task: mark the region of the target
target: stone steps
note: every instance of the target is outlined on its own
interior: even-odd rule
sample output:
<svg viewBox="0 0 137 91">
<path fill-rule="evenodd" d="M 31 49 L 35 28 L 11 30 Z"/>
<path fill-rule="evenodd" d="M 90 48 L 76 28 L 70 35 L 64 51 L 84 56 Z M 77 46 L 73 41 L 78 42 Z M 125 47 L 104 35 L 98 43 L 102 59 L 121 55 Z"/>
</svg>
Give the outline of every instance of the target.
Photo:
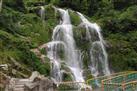
<svg viewBox="0 0 137 91">
<path fill-rule="evenodd" d="M 14 88 L 13 86 L 13 91 L 24 91 L 24 83 L 16 82 L 18 83 L 15 83 Z"/>
<path fill-rule="evenodd" d="M 11 78 L 9 82 L 6 87 L 6 90 L 4 91 L 31 91 L 29 90 L 38 91 L 55 91 L 54 88 L 54 82 L 51 80 L 47 78 L 42 75 L 41 75 L 37 72 L 33 72 L 31 76 L 29 77 L 31 78 L 25 79 L 15 78 Z"/>
<path fill-rule="evenodd" d="M 24 87 L 24 85 L 15 85 L 14 88 L 20 88 Z"/>
<path fill-rule="evenodd" d="M 24 88 L 13 88 L 13 91 L 24 91 Z"/>
<path fill-rule="evenodd" d="M 24 91 L 24 87 L 25 83 L 28 83 L 30 81 L 27 79 L 20 79 L 17 81 L 16 82 L 13 88 L 13 91 Z"/>
</svg>

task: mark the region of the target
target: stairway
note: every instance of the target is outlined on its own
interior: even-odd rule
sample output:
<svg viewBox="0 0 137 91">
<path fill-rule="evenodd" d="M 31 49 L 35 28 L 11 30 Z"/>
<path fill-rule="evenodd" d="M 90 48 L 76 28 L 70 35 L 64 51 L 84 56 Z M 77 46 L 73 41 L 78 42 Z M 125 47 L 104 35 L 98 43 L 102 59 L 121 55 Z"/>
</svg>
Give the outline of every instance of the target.
<svg viewBox="0 0 137 91">
<path fill-rule="evenodd" d="M 30 82 L 29 79 L 21 79 L 17 81 L 16 82 L 14 86 L 13 91 L 25 91 L 25 84 Z"/>
<path fill-rule="evenodd" d="M 5 91 L 54 91 L 53 81 L 47 78 L 42 75 L 41 75 L 37 72 L 33 72 L 30 78 L 25 79 L 17 78 L 11 78 L 9 82 L 6 86 Z"/>
</svg>

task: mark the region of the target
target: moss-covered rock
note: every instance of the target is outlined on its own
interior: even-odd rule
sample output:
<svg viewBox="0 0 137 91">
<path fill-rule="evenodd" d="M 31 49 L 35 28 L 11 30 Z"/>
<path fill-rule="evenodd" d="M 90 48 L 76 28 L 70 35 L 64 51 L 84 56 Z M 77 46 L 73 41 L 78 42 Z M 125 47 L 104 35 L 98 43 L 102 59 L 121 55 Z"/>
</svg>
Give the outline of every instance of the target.
<svg viewBox="0 0 137 91">
<path fill-rule="evenodd" d="M 70 10 L 69 11 L 70 17 L 72 25 L 77 26 L 81 23 L 80 17 L 78 16 L 77 12 Z"/>
</svg>

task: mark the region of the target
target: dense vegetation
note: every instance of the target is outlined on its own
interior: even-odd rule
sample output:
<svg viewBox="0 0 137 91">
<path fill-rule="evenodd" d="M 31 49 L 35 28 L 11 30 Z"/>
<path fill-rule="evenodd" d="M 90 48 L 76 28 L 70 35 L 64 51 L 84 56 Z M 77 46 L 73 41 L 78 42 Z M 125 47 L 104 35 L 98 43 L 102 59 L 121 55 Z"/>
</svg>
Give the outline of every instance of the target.
<svg viewBox="0 0 137 91">
<path fill-rule="evenodd" d="M 18 77 L 29 75 L 30 72 L 36 70 L 45 75 L 48 76 L 50 72 L 49 64 L 46 58 L 44 65 L 40 60 L 34 53 L 29 50 L 36 48 L 40 45 L 45 43 L 51 40 L 51 36 L 53 28 L 55 27 L 58 22 L 58 16 L 54 12 L 52 5 L 59 7 L 68 8 L 81 12 L 88 16 L 91 21 L 96 22 L 102 27 L 102 32 L 106 41 L 107 45 L 106 45 L 109 56 L 109 62 L 111 67 L 114 71 L 133 70 L 137 70 L 137 8 L 137 4 L 134 0 L 130 2 L 127 0 L 118 1 L 102 0 L 3 0 L 3 5 L 2 10 L 0 13 L 0 64 L 8 64 L 10 72 L 3 70 L 3 73 L 13 76 Z M 45 19 L 44 21 L 40 18 L 39 11 L 41 5 L 45 5 L 46 12 L 45 13 Z M 75 14 L 71 13 L 72 23 L 76 26 L 79 22 L 79 20 Z M 86 47 L 85 45 L 80 47 Z M 77 42 L 80 43 L 80 41 Z"/>
</svg>

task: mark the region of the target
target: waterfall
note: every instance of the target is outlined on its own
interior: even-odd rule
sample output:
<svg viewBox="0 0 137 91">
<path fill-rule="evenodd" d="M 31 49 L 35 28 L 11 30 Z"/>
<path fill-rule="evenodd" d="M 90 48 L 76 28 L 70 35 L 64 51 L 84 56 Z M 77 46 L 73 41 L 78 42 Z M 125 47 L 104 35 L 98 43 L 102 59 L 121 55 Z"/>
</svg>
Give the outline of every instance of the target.
<svg viewBox="0 0 137 91">
<path fill-rule="evenodd" d="M 63 81 L 63 74 L 65 71 L 69 71 L 73 81 L 76 82 L 85 82 L 83 75 L 83 65 L 82 54 L 81 50 L 77 48 L 76 43 L 74 39 L 73 30 L 73 26 L 71 23 L 71 22 L 68 10 L 57 8 L 54 7 L 56 12 L 57 10 L 61 16 L 60 23 L 54 28 L 52 36 L 52 41 L 48 43 L 47 44 L 47 57 L 50 59 L 51 63 L 51 75 L 54 79 L 57 84 Z M 78 14 L 82 22 L 81 23 L 78 27 L 81 27 L 86 29 L 86 39 L 89 40 L 90 44 L 90 48 L 89 51 L 90 57 L 89 68 L 91 72 L 91 74 L 95 77 L 102 75 L 110 75 L 110 72 L 108 64 L 108 56 L 104 45 L 105 43 L 104 39 L 103 41 L 103 37 L 101 34 L 101 30 L 99 26 L 95 23 L 92 23 L 87 20 L 82 14 L 78 12 Z M 87 86 L 83 84 L 79 84 L 80 87 L 87 87 Z M 41 12 L 44 11 L 43 7 L 42 9 L 41 7 Z M 96 81 L 96 82 L 99 87 L 98 81 Z M 41 15 L 42 16 L 43 16 L 42 12 Z"/>
<path fill-rule="evenodd" d="M 45 10 L 44 6 L 41 6 L 40 9 L 39 13 L 42 20 L 45 20 Z"/>
<path fill-rule="evenodd" d="M 86 30 L 86 35 L 88 40 L 90 40 L 90 46 L 91 44 L 90 53 L 90 63 L 89 67 L 91 71 L 91 74 L 95 77 L 99 76 L 100 75 L 110 75 L 110 72 L 108 64 L 108 56 L 104 45 L 105 43 L 101 34 L 101 30 L 99 26 L 95 23 L 92 23 L 87 20 L 81 13 L 77 12 L 80 18 L 81 18 L 82 24 L 81 22 L 80 27 L 84 27 Z"/>
<path fill-rule="evenodd" d="M 52 76 L 57 82 L 61 82 L 62 80 L 62 73 L 63 71 L 61 70 L 62 62 L 64 62 L 64 66 L 68 68 L 70 71 L 71 72 L 73 81 L 78 82 L 85 82 L 83 77 L 82 70 L 82 63 L 81 54 L 80 50 L 77 49 L 74 38 L 73 37 L 73 27 L 71 23 L 70 18 L 68 11 L 69 10 L 64 10 L 59 8 L 55 8 L 61 15 L 61 17 L 60 24 L 55 27 L 53 31 L 52 40 L 52 41 L 47 44 L 48 46 L 47 50 L 47 54 L 50 60 L 51 58 L 52 62 Z M 59 50 L 63 50 L 64 52 L 64 58 L 61 58 L 58 52 Z"/>
<path fill-rule="evenodd" d="M 0 13 L 2 9 L 2 4 L 3 2 L 4 1 L 0 0 Z"/>
<path fill-rule="evenodd" d="M 51 42 L 50 42 L 46 44 L 47 46 L 47 57 L 50 59 L 51 63 L 51 68 L 52 66 L 51 70 L 52 68 L 51 73 L 53 78 L 55 78 L 55 83 L 60 82 L 62 81 L 62 77 L 61 66 L 61 61 L 62 61 L 59 57 L 57 49 L 58 50 L 62 44 L 62 46 L 66 46 L 65 45 L 63 42 L 59 41 L 53 41 Z"/>
</svg>

